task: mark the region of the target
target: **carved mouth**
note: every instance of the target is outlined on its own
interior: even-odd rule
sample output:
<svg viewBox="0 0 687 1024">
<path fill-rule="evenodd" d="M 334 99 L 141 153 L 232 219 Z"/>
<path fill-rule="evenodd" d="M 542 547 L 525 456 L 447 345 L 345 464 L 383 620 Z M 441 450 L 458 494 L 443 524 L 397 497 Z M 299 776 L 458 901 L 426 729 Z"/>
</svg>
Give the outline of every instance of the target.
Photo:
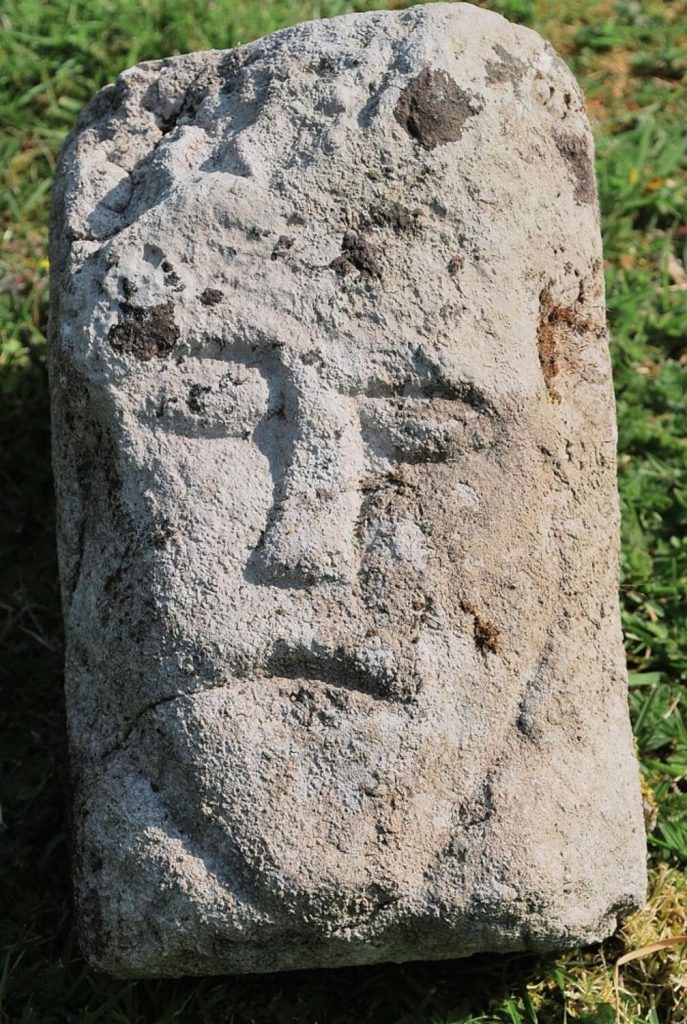
<svg viewBox="0 0 687 1024">
<path fill-rule="evenodd" d="M 417 680 L 405 678 L 396 666 L 382 660 L 371 658 L 368 653 L 347 649 L 341 646 L 331 648 L 315 643 L 308 646 L 292 644 L 284 640 L 278 640 L 274 644 L 265 668 L 268 675 L 299 681 L 319 682 L 325 685 L 363 693 L 376 700 L 407 704 L 413 702 L 418 689 Z"/>
</svg>

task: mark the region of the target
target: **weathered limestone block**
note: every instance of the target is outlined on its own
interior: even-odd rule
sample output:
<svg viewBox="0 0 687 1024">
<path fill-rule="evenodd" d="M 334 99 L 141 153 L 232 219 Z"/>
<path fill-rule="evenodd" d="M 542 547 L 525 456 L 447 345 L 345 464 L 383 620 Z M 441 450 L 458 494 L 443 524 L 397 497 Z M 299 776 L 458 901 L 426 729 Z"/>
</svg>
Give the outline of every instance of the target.
<svg viewBox="0 0 687 1024">
<path fill-rule="evenodd" d="M 60 553 L 67 645 L 66 679 L 74 795 L 76 887 L 84 952 L 94 964 L 122 977 L 253 971 L 466 955 L 478 950 L 543 950 L 599 940 L 644 899 L 645 848 L 618 611 L 614 408 L 608 355 L 592 142 L 580 92 L 565 65 L 536 34 L 468 4 L 438 4 L 303 24 L 229 52 L 198 53 L 136 66 L 94 98 L 65 147 L 54 193 L 51 369 Z"/>
</svg>

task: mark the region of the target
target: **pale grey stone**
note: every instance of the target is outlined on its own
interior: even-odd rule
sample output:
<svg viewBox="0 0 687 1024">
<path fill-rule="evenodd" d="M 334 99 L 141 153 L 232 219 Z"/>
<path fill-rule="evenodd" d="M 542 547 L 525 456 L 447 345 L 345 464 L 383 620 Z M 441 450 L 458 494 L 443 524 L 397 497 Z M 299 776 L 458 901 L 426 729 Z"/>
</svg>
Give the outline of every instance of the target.
<svg viewBox="0 0 687 1024">
<path fill-rule="evenodd" d="M 74 792 L 76 890 L 84 952 L 94 964 L 123 977 L 254 971 L 467 955 L 478 950 L 546 950 L 599 940 L 645 898 L 645 847 L 637 769 L 631 741 L 618 604 L 615 429 L 590 131 L 579 90 L 565 65 L 535 33 L 467 4 L 439 4 L 304 24 L 229 52 L 198 53 L 136 66 L 94 98 L 65 146 L 55 188 L 51 364 L 60 556 L 67 644 L 66 679 Z"/>
</svg>

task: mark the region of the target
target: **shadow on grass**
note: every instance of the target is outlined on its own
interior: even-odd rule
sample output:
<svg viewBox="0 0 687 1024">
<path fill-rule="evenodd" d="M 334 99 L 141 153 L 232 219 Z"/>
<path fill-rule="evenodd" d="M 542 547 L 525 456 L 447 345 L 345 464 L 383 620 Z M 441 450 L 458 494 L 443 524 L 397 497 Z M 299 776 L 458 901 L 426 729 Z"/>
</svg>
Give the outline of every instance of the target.
<svg viewBox="0 0 687 1024">
<path fill-rule="evenodd" d="M 0 930 L 6 972 L 4 998 L 0 979 L 0 1020 L 13 1022 L 110 1021 L 126 1022 L 221 1021 L 395 1022 L 463 1020 L 473 1014 L 482 1016 L 513 993 L 523 992 L 528 979 L 545 973 L 545 963 L 535 958 L 482 956 L 468 960 L 298 972 L 238 978 L 181 979 L 173 981 L 115 982 L 89 970 L 79 955 L 72 919 L 65 795 L 67 791 L 61 628 L 54 539 L 54 508 L 49 453 L 49 408 L 44 346 L 38 345 L 21 368 L 0 367 L 0 491 L 1 637 L 2 642 L 0 723 L 4 802 L 2 889 L 8 898 Z"/>
</svg>

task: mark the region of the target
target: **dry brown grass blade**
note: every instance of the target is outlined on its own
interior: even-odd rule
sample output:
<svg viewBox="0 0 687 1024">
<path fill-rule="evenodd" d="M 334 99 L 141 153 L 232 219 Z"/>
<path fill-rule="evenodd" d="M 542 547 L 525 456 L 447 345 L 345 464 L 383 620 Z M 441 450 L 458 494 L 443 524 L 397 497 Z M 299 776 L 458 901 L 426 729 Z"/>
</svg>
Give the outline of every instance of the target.
<svg viewBox="0 0 687 1024">
<path fill-rule="evenodd" d="M 616 1004 L 616 1020 L 619 1024 L 620 1020 L 620 991 L 619 987 L 620 977 L 620 967 L 629 962 L 649 955 L 655 952 L 674 946 L 687 943 L 687 933 L 655 941 L 621 956 L 615 963 L 613 979 Z"/>
</svg>

